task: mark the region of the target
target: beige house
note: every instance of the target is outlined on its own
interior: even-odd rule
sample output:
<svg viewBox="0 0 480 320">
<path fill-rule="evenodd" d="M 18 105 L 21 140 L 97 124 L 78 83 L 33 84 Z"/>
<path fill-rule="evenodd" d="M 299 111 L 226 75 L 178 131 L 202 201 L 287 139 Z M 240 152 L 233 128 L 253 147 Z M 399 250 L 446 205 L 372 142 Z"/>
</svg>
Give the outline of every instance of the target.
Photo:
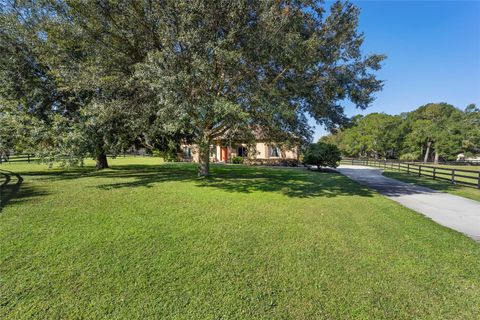
<svg viewBox="0 0 480 320">
<path fill-rule="evenodd" d="M 240 157 L 247 158 L 251 160 L 269 160 L 273 161 L 278 160 L 298 160 L 298 155 L 297 149 L 295 146 L 292 150 L 283 149 L 275 143 L 261 142 L 256 142 L 253 149 L 251 145 L 249 149 L 246 143 L 224 143 L 221 141 L 215 141 L 211 147 L 210 158 L 210 162 L 230 162 L 232 158 L 239 156 Z M 198 145 L 189 145 L 185 144 L 181 146 L 181 153 L 180 157 L 182 161 L 189 161 L 198 162 L 199 158 Z M 254 154 L 249 154 L 249 152 L 254 152 Z"/>
</svg>

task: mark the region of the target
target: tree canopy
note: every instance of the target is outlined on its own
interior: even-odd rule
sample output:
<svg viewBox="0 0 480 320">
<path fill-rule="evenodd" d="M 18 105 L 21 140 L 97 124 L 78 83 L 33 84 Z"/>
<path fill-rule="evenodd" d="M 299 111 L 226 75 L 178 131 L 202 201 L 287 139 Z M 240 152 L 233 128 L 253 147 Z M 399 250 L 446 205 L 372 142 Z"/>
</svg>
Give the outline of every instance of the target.
<svg viewBox="0 0 480 320">
<path fill-rule="evenodd" d="M 454 160 L 459 153 L 474 154 L 480 154 L 480 141 L 478 133 L 480 129 L 480 110 L 474 105 L 470 105 L 463 111 L 451 105 L 444 103 L 431 103 L 420 107 L 411 112 L 395 116 L 384 114 L 375 113 L 362 117 L 356 117 L 350 127 L 345 127 L 333 134 L 322 138 L 322 141 L 336 144 L 345 156 L 361 156 L 366 157 L 417 160 L 421 158 L 426 162 L 431 161 L 438 162 L 440 158 L 447 160 Z"/>
<path fill-rule="evenodd" d="M 382 89 L 382 82 L 373 73 L 380 68 L 384 56 L 375 54 L 364 56 L 361 52 L 364 35 L 358 32 L 359 9 L 349 2 L 336 1 L 329 8 L 321 2 L 264 0 L 258 1 L 149 1 L 133 0 L 71 1 L 46 0 L 42 1 L 3 1 L 0 13 L 1 67 L 0 80 L 5 89 L 1 91 L 2 100 L 15 105 L 12 114 L 29 115 L 44 130 L 34 136 L 42 143 L 32 143 L 38 152 L 70 157 L 73 162 L 87 156 L 95 156 L 99 168 L 107 166 L 105 154 L 120 152 L 135 140 L 150 146 L 156 143 L 165 149 L 186 140 L 200 145 L 200 175 L 208 175 L 209 148 L 213 140 L 231 132 L 242 134 L 260 128 L 266 137 L 279 143 L 303 143 L 312 137 L 306 117 L 311 116 L 319 123 L 332 128 L 347 121 L 341 102 L 349 99 L 359 108 L 365 108 L 374 100 L 374 93 Z"/>
</svg>

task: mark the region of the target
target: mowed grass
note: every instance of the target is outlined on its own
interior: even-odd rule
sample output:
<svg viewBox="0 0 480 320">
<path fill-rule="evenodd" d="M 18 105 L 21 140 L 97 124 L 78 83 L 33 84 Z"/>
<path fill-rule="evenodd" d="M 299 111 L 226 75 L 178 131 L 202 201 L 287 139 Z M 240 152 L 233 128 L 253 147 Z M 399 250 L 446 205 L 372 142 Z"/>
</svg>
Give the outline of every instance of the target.
<svg viewBox="0 0 480 320">
<path fill-rule="evenodd" d="M 427 177 L 419 177 L 415 175 L 403 172 L 388 170 L 388 169 L 382 173 L 388 177 L 403 181 L 405 182 L 423 186 L 436 190 L 442 191 L 474 200 L 480 201 L 480 189 L 474 187 L 470 187 L 457 184 L 453 184 L 446 181 L 439 180 L 435 180 L 431 178 Z"/>
<path fill-rule="evenodd" d="M 433 166 L 438 167 L 452 169 L 458 169 L 465 170 L 480 171 L 480 166 L 478 165 L 451 165 L 437 164 L 439 165 L 432 164 L 428 164 L 429 166 Z"/>
<path fill-rule="evenodd" d="M 479 244 L 337 174 L 313 172 L 300 169 L 251 168 L 240 166 L 213 166 L 211 179 L 197 179 L 195 166 L 188 164 L 160 164 L 158 159 L 128 158 L 111 160 L 112 168 L 98 173 L 91 168 L 48 170 L 44 165 L 4 164 L 0 169 L 19 173 L 24 179 L 19 188 L 15 176 L 2 190 L 3 198 L 0 215 L 0 318 L 7 319 L 344 319 L 350 318 L 373 319 L 478 319 L 480 302 L 480 248 Z"/>
</svg>

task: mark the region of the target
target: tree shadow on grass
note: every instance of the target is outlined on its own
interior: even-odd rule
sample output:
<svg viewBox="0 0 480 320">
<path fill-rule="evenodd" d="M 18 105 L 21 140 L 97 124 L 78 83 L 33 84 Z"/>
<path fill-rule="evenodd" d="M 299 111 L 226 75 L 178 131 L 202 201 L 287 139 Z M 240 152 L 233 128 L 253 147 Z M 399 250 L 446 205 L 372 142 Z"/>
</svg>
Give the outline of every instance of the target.
<svg viewBox="0 0 480 320">
<path fill-rule="evenodd" d="M 0 170 L 0 175 L 4 178 L 2 183 L 0 183 L 0 212 L 2 212 L 3 208 L 8 204 L 24 202 L 32 200 L 36 197 L 41 196 L 46 194 L 46 192 L 40 191 L 35 188 L 31 186 L 25 186 L 23 182 L 24 181 L 22 176 L 16 173 L 9 171 L 4 170 Z"/>
<path fill-rule="evenodd" d="M 23 176 L 27 176 L 35 178 L 37 180 L 45 180 L 50 181 L 65 180 L 69 180 L 82 178 L 99 176 L 103 172 L 101 171 L 96 172 L 94 168 L 89 166 L 83 167 L 76 167 L 60 168 L 48 169 L 37 171 L 24 171 L 20 172 Z"/>
<path fill-rule="evenodd" d="M 243 193 L 262 192 L 278 192 L 290 197 L 304 198 L 319 197 L 332 197 L 344 195 L 372 196 L 372 192 L 369 189 L 354 183 L 344 176 L 334 172 L 325 172 L 309 171 L 298 169 L 272 169 L 271 168 L 255 171 L 248 171 L 239 173 L 235 170 L 231 170 L 214 175 L 202 181 L 197 185 L 200 187 L 217 188 L 229 192 L 239 192 Z"/>
<path fill-rule="evenodd" d="M 90 168 L 77 168 L 62 170 L 52 170 L 40 172 L 24 172 L 25 176 L 33 176 L 37 179 L 46 179 L 50 181 L 58 181 L 85 178 L 95 178 L 102 179 L 93 187 L 104 190 L 144 187 L 149 188 L 164 182 L 193 182 L 198 188 L 211 188 L 223 190 L 229 192 L 245 193 L 260 192 L 276 192 L 291 197 L 303 198 L 316 197 L 332 197 L 344 195 L 354 195 L 368 197 L 373 195 L 371 190 L 354 182 L 342 175 L 334 172 L 325 172 L 309 171 L 299 168 L 275 168 L 222 165 L 211 165 L 211 176 L 204 178 L 197 177 L 197 168 L 196 164 L 176 163 L 169 163 L 160 165 L 131 165 L 115 166 L 109 169 L 96 172 Z"/>
<path fill-rule="evenodd" d="M 131 178 L 126 181 L 98 185 L 97 187 L 103 190 L 136 187 L 151 187 L 155 184 L 170 181 L 187 181 L 194 182 L 197 187 L 204 188 L 215 188 L 230 192 L 246 193 L 259 192 L 278 192 L 290 197 L 304 198 L 321 196 L 330 197 L 345 195 L 372 196 L 372 192 L 368 188 L 360 186 L 342 175 L 330 172 L 312 172 L 296 168 L 267 168 L 236 166 L 212 166 L 211 176 L 207 178 L 198 178 L 196 166 L 181 164 L 167 164 L 150 168 L 137 166 L 133 169 L 131 166 L 119 167 L 101 176 L 106 177 L 116 177 Z"/>
</svg>

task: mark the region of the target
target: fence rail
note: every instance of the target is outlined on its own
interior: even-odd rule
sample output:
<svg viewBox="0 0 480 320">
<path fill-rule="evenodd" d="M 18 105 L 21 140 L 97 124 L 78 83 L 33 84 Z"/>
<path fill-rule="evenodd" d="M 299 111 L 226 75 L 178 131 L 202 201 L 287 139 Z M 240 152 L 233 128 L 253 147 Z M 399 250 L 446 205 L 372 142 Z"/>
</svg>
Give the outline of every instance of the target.
<svg viewBox="0 0 480 320">
<path fill-rule="evenodd" d="M 2 155 L 0 153 L 0 165 L 3 163 L 8 163 L 23 162 L 32 163 L 30 162 L 40 161 L 40 158 L 33 154 L 12 154 L 7 157 L 8 156 Z M 116 154 L 108 154 L 109 159 L 110 158 L 125 157 L 130 156 L 128 157 L 146 156 L 150 156 L 152 155 L 136 151 L 131 151 L 129 152 L 121 153 L 114 155 Z"/>
<path fill-rule="evenodd" d="M 480 160 L 464 160 L 462 161 L 439 161 L 438 164 L 456 166 L 479 166 L 480 164 Z M 417 161 L 406 161 L 404 160 L 399 162 L 419 164 L 425 165 L 425 162 L 416 160 Z M 430 163 L 433 164 L 435 163 Z"/>
<path fill-rule="evenodd" d="M 480 171 L 474 170 L 469 170 L 454 168 L 443 167 L 439 166 L 423 165 L 407 162 L 385 160 L 367 159 L 351 159 L 345 158 L 340 161 L 341 164 L 358 165 L 363 165 L 401 171 L 409 174 L 431 178 L 435 180 L 440 180 L 447 181 L 453 184 L 458 184 L 473 187 L 480 188 Z"/>
<path fill-rule="evenodd" d="M 11 162 L 9 163 L 18 162 L 27 162 L 29 163 L 40 159 L 36 158 L 34 154 L 15 154 L 7 157 L 3 156 L 5 155 L 0 155 L 0 164 L 2 164 L 4 162 Z"/>
</svg>

